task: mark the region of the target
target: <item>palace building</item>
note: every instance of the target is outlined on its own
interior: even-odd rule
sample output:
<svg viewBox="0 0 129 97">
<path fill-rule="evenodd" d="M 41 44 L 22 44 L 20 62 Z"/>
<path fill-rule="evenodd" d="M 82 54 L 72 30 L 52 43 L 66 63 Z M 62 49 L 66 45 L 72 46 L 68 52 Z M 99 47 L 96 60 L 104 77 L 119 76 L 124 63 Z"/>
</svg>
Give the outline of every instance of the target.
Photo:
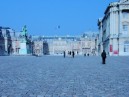
<svg viewBox="0 0 129 97">
<path fill-rule="evenodd" d="M 129 0 L 119 0 L 118 2 L 114 2 L 110 3 L 108 7 L 107 8 L 104 13 L 104 17 L 99 19 L 98 20 L 99 34 L 98 41 L 97 45 L 98 43 L 98 52 L 100 55 L 102 51 L 105 50 L 108 55 L 115 56 L 120 56 L 118 55 L 122 56 L 129 55 Z"/>
<path fill-rule="evenodd" d="M 97 54 L 95 47 L 95 41 L 96 35 L 92 33 L 91 35 L 89 34 L 85 34 L 82 36 L 41 36 L 43 37 L 39 36 L 32 36 L 33 44 L 33 53 L 35 54 L 40 53 L 40 55 L 62 55 L 65 50 L 66 54 L 68 54 L 68 52 L 73 51 L 74 51 L 76 55 L 82 55 L 86 54 L 95 55 Z"/>
<path fill-rule="evenodd" d="M 65 51 L 67 55 L 69 51 L 70 52 L 74 51 L 76 55 L 82 55 L 87 54 L 92 55 L 96 55 L 97 53 L 95 41 L 97 33 L 96 32 L 94 33 L 92 32 L 86 33 L 81 36 L 46 36 L 29 36 L 27 30 L 26 26 L 24 26 L 22 30 L 23 31 L 18 32 L 14 32 L 16 31 L 8 27 L 0 27 L 0 55 L 62 55 L 64 51 Z"/>
</svg>

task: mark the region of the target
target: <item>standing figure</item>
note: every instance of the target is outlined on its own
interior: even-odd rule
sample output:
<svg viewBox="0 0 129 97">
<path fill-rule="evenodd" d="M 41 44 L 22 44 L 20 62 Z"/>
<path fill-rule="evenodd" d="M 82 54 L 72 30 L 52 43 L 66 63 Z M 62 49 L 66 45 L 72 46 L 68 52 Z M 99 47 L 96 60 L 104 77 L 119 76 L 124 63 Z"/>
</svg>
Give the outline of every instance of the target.
<svg viewBox="0 0 129 97">
<path fill-rule="evenodd" d="M 104 49 L 101 55 L 102 59 L 102 64 L 105 64 L 106 57 L 106 53 Z"/>
<path fill-rule="evenodd" d="M 72 55 L 73 59 L 75 54 L 74 51 L 72 51 Z"/>
<path fill-rule="evenodd" d="M 64 57 L 65 59 L 65 55 L 66 55 L 64 50 Z"/>
<path fill-rule="evenodd" d="M 69 53 L 71 56 L 71 51 Z"/>
</svg>

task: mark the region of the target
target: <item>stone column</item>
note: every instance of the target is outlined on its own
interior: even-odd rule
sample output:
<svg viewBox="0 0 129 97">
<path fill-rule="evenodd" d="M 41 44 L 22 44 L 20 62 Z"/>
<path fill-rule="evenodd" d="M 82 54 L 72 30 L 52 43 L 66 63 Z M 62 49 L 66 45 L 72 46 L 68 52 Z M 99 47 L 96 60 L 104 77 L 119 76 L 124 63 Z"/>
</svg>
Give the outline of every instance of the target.
<svg viewBox="0 0 129 97">
<path fill-rule="evenodd" d="M 53 56 L 54 54 L 54 43 L 53 45 Z"/>
<path fill-rule="evenodd" d="M 115 32 L 115 27 L 116 21 L 115 16 L 115 12 L 113 10 L 113 34 L 117 34 Z"/>
<path fill-rule="evenodd" d="M 101 21 L 100 28 L 100 44 L 101 42 L 100 47 L 100 55 L 103 50 L 103 42 L 102 38 L 103 36 L 102 29 L 102 25 L 103 25 Z"/>
<path fill-rule="evenodd" d="M 5 53 L 7 56 L 8 52 L 8 38 L 6 37 L 4 37 L 5 45 Z"/>
<path fill-rule="evenodd" d="M 121 32 L 122 33 L 123 28 L 122 27 L 122 17 L 123 19 L 122 14 L 122 10 L 120 10 L 119 13 L 119 29 L 118 33 L 119 31 L 118 36 L 118 40 L 117 38 L 118 42 L 118 56 L 120 53 L 120 46 L 119 43 L 120 45 L 120 40 L 121 40 L 119 36 Z"/>
<path fill-rule="evenodd" d="M 111 10 L 110 15 L 110 34 L 113 34 L 113 12 Z"/>
<path fill-rule="evenodd" d="M 120 9 L 119 14 L 119 33 L 122 33 L 122 11 Z"/>
</svg>

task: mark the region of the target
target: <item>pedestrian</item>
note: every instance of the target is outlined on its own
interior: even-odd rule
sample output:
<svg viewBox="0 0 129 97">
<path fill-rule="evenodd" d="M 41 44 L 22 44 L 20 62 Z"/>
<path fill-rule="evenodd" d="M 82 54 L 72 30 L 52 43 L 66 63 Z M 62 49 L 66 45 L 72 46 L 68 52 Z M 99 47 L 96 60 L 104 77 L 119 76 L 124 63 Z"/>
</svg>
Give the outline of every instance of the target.
<svg viewBox="0 0 129 97">
<path fill-rule="evenodd" d="M 66 54 L 64 50 L 64 59 Z"/>
<path fill-rule="evenodd" d="M 89 56 L 89 53 L 86 55 Z"/>
<path fill-rule="evenodd" d="M 69 53 L 71 56 L 71 51 Z"/>
<path fill-rule="evenodd" d="M 101 55 L 102 59 L 102 64 L 105 64 L 106 58 L 106 53 L 104 49 Z"/>
<path fill-rule="evenodd" d="M 75 54 L 73 50 L 72 55 L 73 59 Z"/>
</svg>

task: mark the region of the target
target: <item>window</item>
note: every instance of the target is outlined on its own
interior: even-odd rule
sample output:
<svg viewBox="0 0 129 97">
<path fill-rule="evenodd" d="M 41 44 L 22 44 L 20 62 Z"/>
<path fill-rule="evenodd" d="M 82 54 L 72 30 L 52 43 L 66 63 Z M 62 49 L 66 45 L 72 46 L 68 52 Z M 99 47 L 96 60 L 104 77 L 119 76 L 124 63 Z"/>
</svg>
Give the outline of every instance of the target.
<svg viewBox="0 0 129 97">
<path fill-rule="evenodd" d="M 129 45 L 124 45 L 124 52 L 129 52 Z"/>
<path fill-rule="evenodd" d="M 129 41 L 125 41 L 124 44 L 124 52 L 129 52 Z"/>
<path fill-rule="evenodd" d="M 128 25 L 123 25 L 123 31 L 124 33 L 128 33 Z"/>
<path fill-rule="evenodd" d="M 124 19 L 128 19 L 129 15 L 129 12 L 123 12 L 123 17 Z"/>
</svg>

